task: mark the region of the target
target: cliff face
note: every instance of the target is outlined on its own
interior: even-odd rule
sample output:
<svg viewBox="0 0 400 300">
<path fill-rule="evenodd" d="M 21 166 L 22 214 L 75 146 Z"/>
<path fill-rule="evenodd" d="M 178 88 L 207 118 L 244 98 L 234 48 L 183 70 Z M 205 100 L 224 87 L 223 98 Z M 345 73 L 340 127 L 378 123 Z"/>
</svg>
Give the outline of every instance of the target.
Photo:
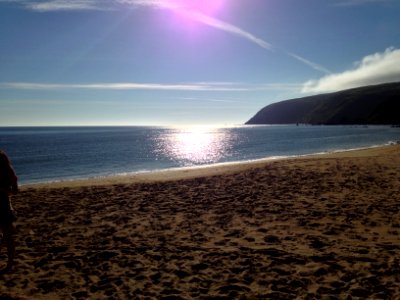
<svg viewBox="0 0 400 300">
<path fill-rule="evenodd" d="M 387 125 L 400 124 L 400 82 L 394 83 L 363 87 L 327 94 L 318 95 L 284 101 L 272 104 L 265 107 L 249 120 L 245 124 L 293 124 L 297 123 L 316 124 L 337 125 L 342 124 L 346 125 L 355 124 L 385 124 Z"/>
</svg>

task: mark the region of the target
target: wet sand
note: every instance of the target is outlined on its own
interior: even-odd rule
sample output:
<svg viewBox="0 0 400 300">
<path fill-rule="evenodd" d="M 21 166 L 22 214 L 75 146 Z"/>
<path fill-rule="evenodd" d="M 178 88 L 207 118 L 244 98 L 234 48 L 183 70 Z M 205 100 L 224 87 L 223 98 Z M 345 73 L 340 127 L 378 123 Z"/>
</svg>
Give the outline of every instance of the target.
<svg viewBox="0 0 400 300">
<path fill-rule="evenodd" d="M 12 201 L 19 215 L 17 225 L 17 257 L 14 272 L 0 276 L 0 298 L 29 299 L 291 299 L 400 299 L 400 145 L 372 149 L 273 161 L 268 161 L 194 170 L 91 181 L 85 181 L 23 187 Z M 0 255 L 0 264 L 4 263 L 4 247 Z"/>
</svg>

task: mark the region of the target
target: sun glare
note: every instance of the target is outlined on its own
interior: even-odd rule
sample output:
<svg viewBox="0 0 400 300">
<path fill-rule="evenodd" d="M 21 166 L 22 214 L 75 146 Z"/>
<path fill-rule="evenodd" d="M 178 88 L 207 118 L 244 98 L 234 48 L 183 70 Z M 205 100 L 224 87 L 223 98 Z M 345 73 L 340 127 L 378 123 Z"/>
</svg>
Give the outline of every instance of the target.
<svg viewBox="0 0 400 300">
<path fill-rule="evenodd" d="M 225 0 L 166 0 L 167 5 L 179 11 L 179 10 L 197 12 L 207 15 L 213 15 L 217 13 L 223 6 Z"/>
<path fill-rule="evenodd" d="M 166 156 L 175 160 L 184 161 L 186 165 L 193 165 L 207 163 L 213 163 L 218 162 L 221 157 L 225 155 L 230 146 L 232 137 L 225 131 L 219 128 L 207 127 L 190 127 L 188 128 L 183 128 L 173 129 L 171 133 L 161 144 L 161 152 Z"/>
</svg>

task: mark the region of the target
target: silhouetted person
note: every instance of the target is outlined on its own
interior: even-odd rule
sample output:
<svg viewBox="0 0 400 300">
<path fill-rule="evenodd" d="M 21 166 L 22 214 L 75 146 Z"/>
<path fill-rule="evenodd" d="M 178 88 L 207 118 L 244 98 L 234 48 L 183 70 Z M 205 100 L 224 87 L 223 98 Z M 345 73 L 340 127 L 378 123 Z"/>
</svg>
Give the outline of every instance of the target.
<svg viewBox="0 0 400 300">
<path fill-rule="evenodd" d="M 10 196 L 18 191 L 17 177 L 11 165 L 11 163 L 8 157 L 4 152 L 0 150 L 0 230 L 3 236 L 2 237 L 0 247 L 5 243 L 7 246 L 8 259 L 6 268 L 0 272 L 6 272 L 10 271 L 12 267 L 15 254 L 15 248 L 13 235 L 15 231 L 13 223 L 16 219 L 16 217 L 11 204 Z"/>
</svg>

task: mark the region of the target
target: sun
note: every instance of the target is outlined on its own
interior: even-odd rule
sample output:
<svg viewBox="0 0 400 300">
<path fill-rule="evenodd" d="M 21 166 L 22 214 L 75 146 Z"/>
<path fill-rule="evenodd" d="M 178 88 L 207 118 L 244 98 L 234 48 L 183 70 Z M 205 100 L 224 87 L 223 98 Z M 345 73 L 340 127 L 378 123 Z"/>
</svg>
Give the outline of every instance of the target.
<svg viewBox="0 0 400 300">
<path fill-rule="evenodd" d="M 175 9 L 179 11 L 180 10 L 201 13 L 210 16 L 215 15 L 224 5 L 225 0 L 165 0 L 166 4 L 170 7 Z"/>
</svg>

